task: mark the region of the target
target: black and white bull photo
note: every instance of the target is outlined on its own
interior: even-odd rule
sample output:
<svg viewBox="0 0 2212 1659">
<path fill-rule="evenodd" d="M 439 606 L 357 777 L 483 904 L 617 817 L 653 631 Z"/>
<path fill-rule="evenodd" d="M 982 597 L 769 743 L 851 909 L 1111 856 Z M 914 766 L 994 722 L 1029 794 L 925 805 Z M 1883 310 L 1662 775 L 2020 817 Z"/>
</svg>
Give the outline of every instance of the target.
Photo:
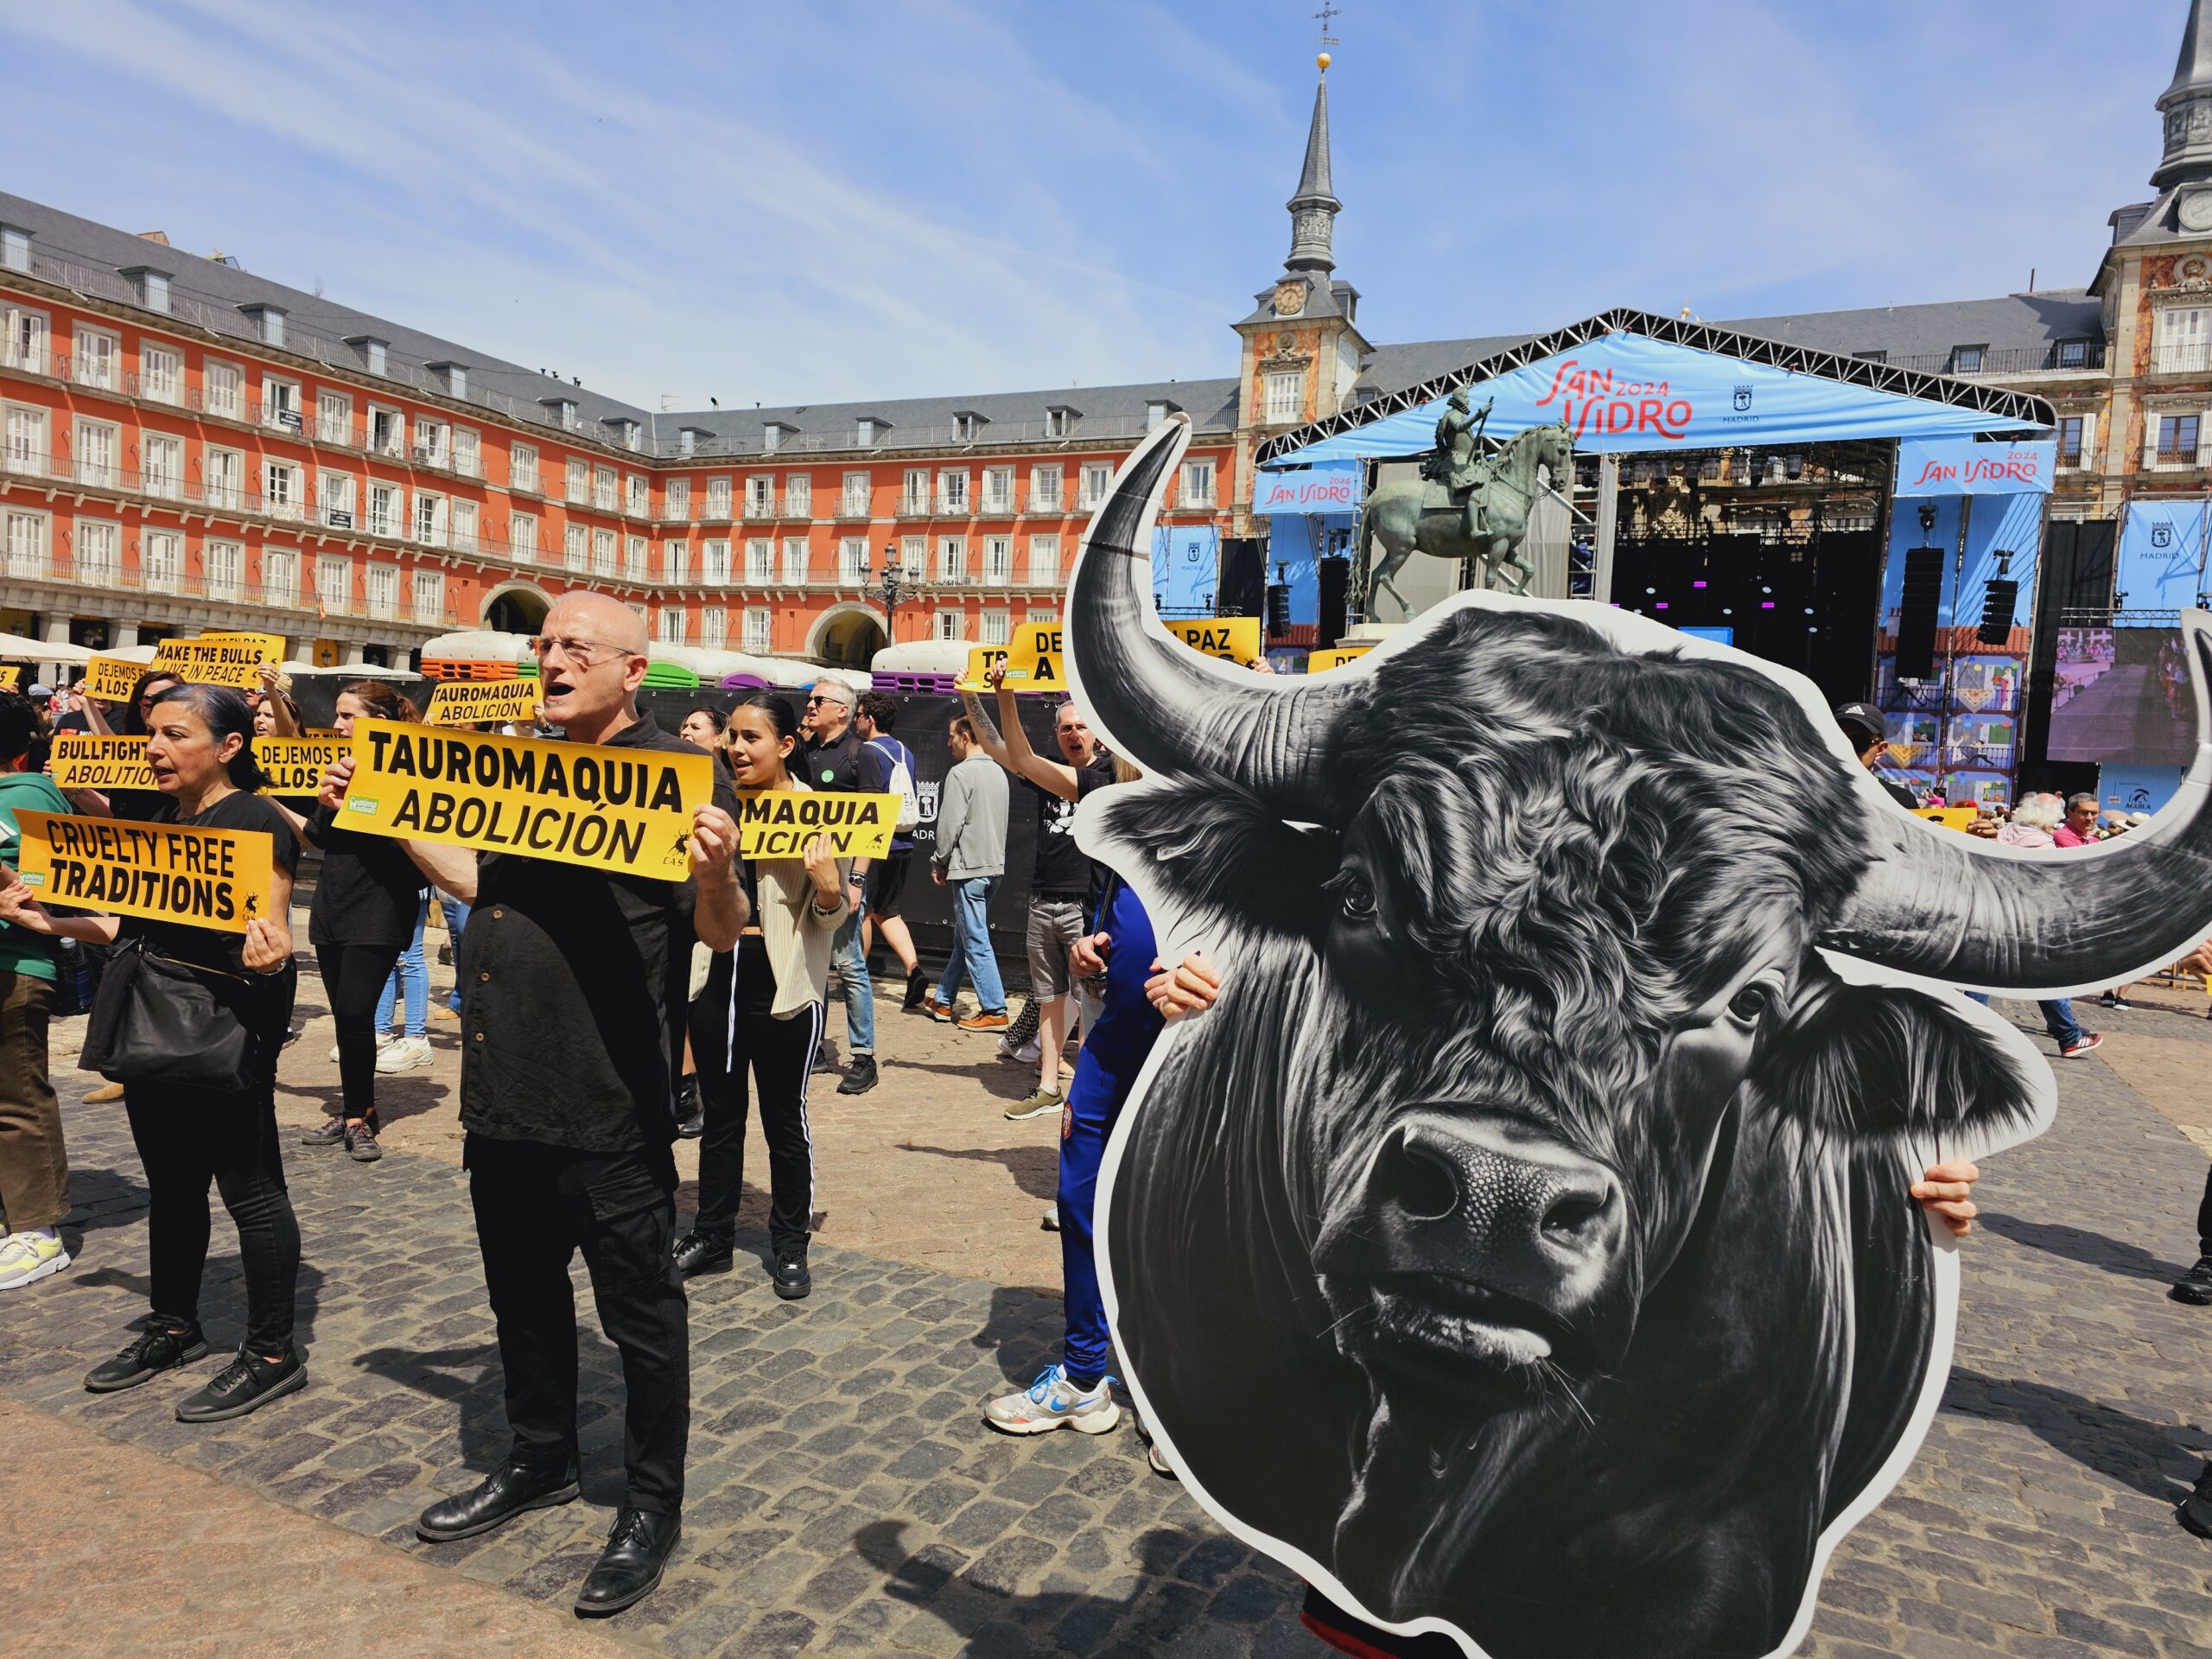
<svg viewBox="0 0 2212 1659">
<path fill-rule="evenodd" d="M 1461 594 L 1349 666 L 1309 681 L 1256 677 L 1184 650 L 1152 616 L 1147 557 L 1160 499 L 1188 439 L 1179 416 L 1129 457 L 1078 555 L 1066 619 L 1071 678 L 1095 726 L 1146 778 L 1091 797 L 1077 822 L 1082 843 L 1131 881 L 1153 913 L 1165 959 L 1203 947 L 1224 971 L 1219 1004 L 1168 1027 L 1116 1130 L 1099 1197 L 1100 1260 L 1124 1374 L 1166 1455 L 1211 1514 L 1361 1618 L 1396 1632 L 1440 1631 L 1492 1659 L 1784 1654 L 1804 1635 L 1828 1552 L 1904 1472 L 1935 1413 L 1949 1364 L 1960 1262 L 1907 1191 L 1930 1162 L 1995 1152 L 2040 1132 L 2054 1107 L 2050 1069 L 2014 1027 L 1959 994 L 2094 991 L 2170 960 L 2212 928 L 2212 747 L 2201 743 L 2180 797 L 2149 828 L 2091 852 L 2021 852 L 1904 813 L 1855 762 L 1815 687 L 1801 676 L 1605 606 Z M 2184 618 L 2201 741 L 2212 672 L 2212 617 Z"/>
</svg>

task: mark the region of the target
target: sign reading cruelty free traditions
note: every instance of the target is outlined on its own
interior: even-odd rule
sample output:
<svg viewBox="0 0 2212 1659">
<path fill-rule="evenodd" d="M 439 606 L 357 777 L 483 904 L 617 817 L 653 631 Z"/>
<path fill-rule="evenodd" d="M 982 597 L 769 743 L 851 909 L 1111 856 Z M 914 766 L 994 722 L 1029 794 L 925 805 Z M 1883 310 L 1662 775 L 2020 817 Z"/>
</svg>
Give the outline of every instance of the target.
<svg viewBox="0 0 2212 1659">
<path fill-rule="evenodd" d="M 363 719 L 354 728 L 354 765 L 343 827 L 367 833 L 436 842 L 675 880 L 687 878 L 692 813 L 711 798 L 714 761 L 708 756 L 428 729 L 414 724 Z"/>
<path fill-rule="evenodd" d="M 747 858 L 803 856 L 811 838 L 826 836 L 836 857 L 886 857 L 903 802 L 899 794 L 820 791 L 738 791 L 740 854 Z"/>
<path fill-rule="evenodd" d="M 224 686 L 244 690 L 259 687 L 261 665 L 282 661 L 282 640 L 276 635 L 238 633 L 163 641 L 158 648 L 150 670 L 172 673 L 187 683 Z"/>
<path fill-rule="evenodd" d="M 120 789 L 152 790 L 156 786 L 146 757 L 147 741 L 143 736 L 116 736 L 69 732 L 54 734 L 48 767 L 54 785 L 63 790 L 91 788 L 104 791 Z"/>
<path fill-rule="evenodd" d="M 83 680 L 83 690 L 88 697 L 106 703 L 126 703 L 140 678 L 149 671 L 149 665 L 127 659 L 95 655 L 87 664 Z"/>
<path fill-rule="evenodd" d="M 46 901 L 105 912 L 179 922 L 242 935 L 251 919 L 271 914 L 272 838 L 264 832 L 74 817 L 22 810 L 16 813 L 21 838 L 19 864 L 22 881 Z"/>
<path fill-rule="evenodd" d="M 323 775 L 340 756 L 349 752 L 350 745 L 343 739 L 332 735 L 296 738 L 264 737 L 254 740 L 253 754 L 269 779 L 264 792 L 274 795 L 311 796 L 318 792 Z"/>
<path fill-rule="evenodd" d="M 491 681 L 442 682 L 434 690 L 423 717 L 426 723 L 437 727 L 533 721 L 543 693 L 537 680 L 516 678 Z"/>
</svg>

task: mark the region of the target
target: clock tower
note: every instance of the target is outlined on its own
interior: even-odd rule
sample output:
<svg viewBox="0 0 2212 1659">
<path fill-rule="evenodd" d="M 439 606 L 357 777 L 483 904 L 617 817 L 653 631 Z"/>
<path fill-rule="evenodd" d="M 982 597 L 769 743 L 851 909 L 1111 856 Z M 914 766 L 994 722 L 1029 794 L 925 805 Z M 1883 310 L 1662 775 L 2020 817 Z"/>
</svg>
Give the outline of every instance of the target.
<svg viewBox="0 0 2212 1659">
<path fill-rule="evenodd" d="M 1334 276 L 1333 225 L 1342 205 L 1333 193 L 1325 74 L 1332 60 L 1325 51 L 1317 60 L 1320 72 L 1298 188 L 1287 204 L 1292 222 L 1292 243 L 1281 275 L 1255 296 L 1255 309 L 1235 327 L 1242 340 L 1233 534 L 1253 534 L 1249 509 L 1252 453 L 1258 442 L 1287 428 L 1333 415 L 1354 403 L 1354 390 L 1370 346 L 1357 327 L 1357 289 Z"/>
</svg>

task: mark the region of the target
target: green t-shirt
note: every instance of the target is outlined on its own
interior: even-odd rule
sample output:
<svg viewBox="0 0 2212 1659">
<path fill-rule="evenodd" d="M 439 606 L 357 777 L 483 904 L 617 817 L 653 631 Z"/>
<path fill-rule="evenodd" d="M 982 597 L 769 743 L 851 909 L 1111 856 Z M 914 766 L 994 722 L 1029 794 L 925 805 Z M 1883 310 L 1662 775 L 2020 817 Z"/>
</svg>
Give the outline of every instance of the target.
<svg viewBox="0 0 2212 1659">
<path fill-rule="evenodd" d="M 73 809 L 50 779 L 42 773 L 0 772 L 0 860 L 11 868 L 17 866 L 20 842 L 15 811 L 19 808 L 68 815 Z M 52 982 L 57 980 L 58 941 L 10 924 L 0 923 L 0 972 L 13 972 Z"/>
</svg>

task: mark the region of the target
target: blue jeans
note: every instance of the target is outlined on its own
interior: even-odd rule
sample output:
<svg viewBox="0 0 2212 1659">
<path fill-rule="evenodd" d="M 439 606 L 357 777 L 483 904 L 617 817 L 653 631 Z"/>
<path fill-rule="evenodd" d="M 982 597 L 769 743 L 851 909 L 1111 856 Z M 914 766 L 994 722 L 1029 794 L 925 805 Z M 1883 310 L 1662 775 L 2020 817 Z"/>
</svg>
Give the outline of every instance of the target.
<svg viewBox="0 0 2212 1659">
<path fill-rule="evenodd" d="M 441 906 L 456 970 L 454 984 L 449 994 L 448 1006 L 455 1014 L 461 1011 L 461 1002 L 459 976 L 460 942 L 470 913 L 470 906 L 448 894 L 438 891 L 436 897 Z"/>
<path fill-rule="evenodd" d="M 874 1046 L 874 1009 L 872 983 L 861 944 L 861 918 L 856 912 L 842 923 L 832 938 L 832 963 L 839 975 L 847 1021 L 848 1048 L 853 1055 L 873 1055 Z"/>
<path fill-rule="evenodd" d="M 2085 1033 L 2074 1017 L 2069 999 L 2037 1001 L 2037 1006 L 2045 1021 L 2047 1033 L 2062 1049 L 2072 1047 L 2083 1039 Z M 1986 1007 L 1989 1005 L 1990 998 L 1981 993 L 1967 993 L 1970 998 Z"/>
<path fill-rule="evenodd" d="M 428 899 L 422 901 L 410 944 L 402 952 L 379 999 L 375 1029 L 379 1034 L 391 1029 L 397 990 L 404 998 L 406 1037 L 418 1039 L 427 1036 L 428 982 L 423 950 L 424 929 L 428 912 Z"/>
<path fill-rule="evenodd" d="M 988 906 L 1000 880 L 995 875 L 948 881 L 953 898 L 954 943 L 937 991 L 938 1002 L 950 1008 L 965 978 L 972 980 L 982 1012 L 1003 1014 L 1006 1005 L 1005 993 L 988 933 Z"/>
</svg>

